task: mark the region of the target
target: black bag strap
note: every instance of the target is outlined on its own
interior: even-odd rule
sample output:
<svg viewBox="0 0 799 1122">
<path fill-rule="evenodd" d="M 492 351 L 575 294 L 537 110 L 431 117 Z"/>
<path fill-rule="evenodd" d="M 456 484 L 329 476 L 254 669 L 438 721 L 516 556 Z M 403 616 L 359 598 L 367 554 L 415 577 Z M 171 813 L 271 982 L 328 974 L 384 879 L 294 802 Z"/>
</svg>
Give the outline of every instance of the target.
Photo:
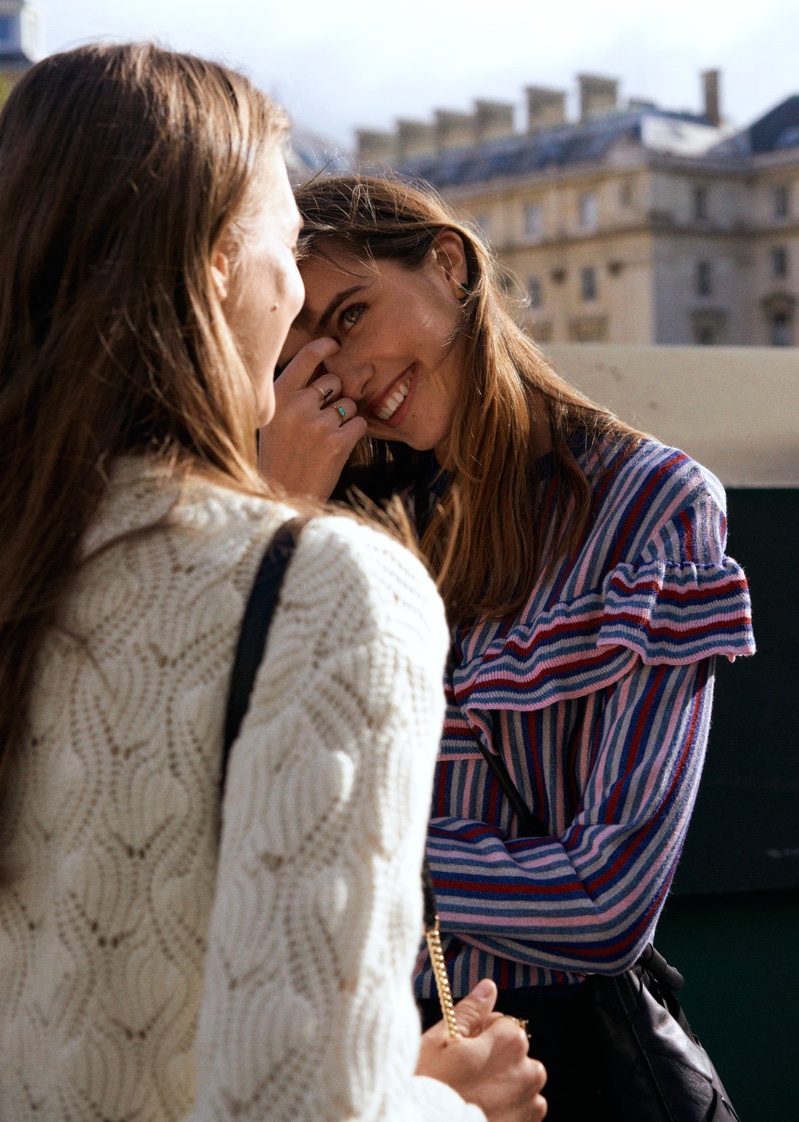
<svg viewBox="0 0 799 1122">
<path fill-rule="evenodd" d="M 546 836 L 546 832 L 542 825 L 536 820 L 510 776 L 504 760 L 499 755 L 489 751 L 474 731 L 470 729 L 473 738 L 478 748 L 493 774 L 510 805 L 519 823 L 519 835 L 526 837 Z"/>
<path fill-rule="evenodd" d="M 535 818 L 518 789 L 511 778 L 504 760 L 499 755 L 490 751 L 470 726 L 469 730 L 476 746 L 493 774 L 519 823 L 519 835 L 526 837 L 546 836 L 546 830 Z M 456 657 L 455 650 L 451 647 L 447 670 L 450 689 L 454 697 L 454 669 Z"/>
<path fill-rule="evenodd" d="M 221 786 L 224 791 L 229 755 L 248 707 L 257 672 L 263 657 L 269 630 L 285 575 L 298 543 L 299 537 L 307 519 L 295 517 L 281 526 L 266 549 L 256 574 L 243 617 L 233 666 L 225 720 L 221 777 Z M 422 871 L 424 931 L 432 931 L 438 922 L 434 891 L 427 856 L 424 856 Z"/>
<path fill-rule="evenodd" d="M 264 654 L 268 634 L 286 571 L 296 549 L 300 534 L 308 518 L 296 517 L 289 520 L 280 527 L 265 551 L 254 580 L 243 617 L 232 672 L 225 719 L 221 777 L 220 785 L 224 791 L 229 755 L 248 707 L 256 675 Z"/>
</svg>

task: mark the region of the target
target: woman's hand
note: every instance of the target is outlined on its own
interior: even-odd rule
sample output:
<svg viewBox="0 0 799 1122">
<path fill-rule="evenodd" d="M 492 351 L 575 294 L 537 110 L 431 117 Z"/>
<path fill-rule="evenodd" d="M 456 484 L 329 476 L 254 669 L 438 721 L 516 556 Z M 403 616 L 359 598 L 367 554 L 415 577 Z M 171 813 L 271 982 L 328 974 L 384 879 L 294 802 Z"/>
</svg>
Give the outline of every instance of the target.
<svg viewBox="0 0 799 1122">
<path fill-rule="evenodd" d="M 283 487 L 288 493 L 312 498 L 323 502 L 327 501 L 355 444 L 366 432 L 366 421 L 357 415 L 357 405 L 353 400 L 342 396 L 342 384 L 338 377 L 325 371 L 318 373 L 320 365 L 338 350 L 338 344 L 332 338 L 320 338 L 304 346 L 288 365 L 275 383 L 276 408 L 273 420 L 260 431 L 259 467 L 265 478 Z"/>
<path fill-rule="evenodd" d="M 541 1094 L 546 1078 L 543 1064 L 527 1057 L 528 1045 L 526 1034 L 515 1020 L 492 1011 L 497 995 L 495 983 L 485 979 L 455 1007 L 458 1023 L 464 1035 L 459 1039 L 450 1039 L 442 1021 L 423 1034 L 416 1074 L 438 1079 L 448 1084 L 466 1100 L 481 1107 L 490 1122 L 542 1122 L 548 1106 Z"/>
</svg>

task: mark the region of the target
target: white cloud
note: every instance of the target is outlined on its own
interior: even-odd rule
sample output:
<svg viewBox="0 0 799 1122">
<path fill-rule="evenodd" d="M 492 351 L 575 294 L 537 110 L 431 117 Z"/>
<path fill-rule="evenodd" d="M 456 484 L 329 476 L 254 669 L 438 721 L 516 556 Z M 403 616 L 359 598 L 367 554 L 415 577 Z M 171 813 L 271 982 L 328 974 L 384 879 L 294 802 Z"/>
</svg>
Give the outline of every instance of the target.
<svg viewBox="0 0 799 1122">
<path fill-rule="evenodd" d="M 94 37 L 156 37 L 178 48 L 204 52 L 241 67 L 287 103 L 292 112 L 307 124 L 349 142 L 355 126 L 389 127 L 397 116 L 430 116 L 435 107 L 467 107 L 476 96 L 520 101 L 524 84 L 549 84 L 572 89 L 577 71 L 596 71 L 621 77 L 623 94 L 647 97 L 671 107 L 699 109 L 699 70 L 719 66 L 723 71 L 723 104 L 742 125 L 799 87 L 795 63 L 799 50 L 799 7 L 794 0 L 725 0 L 673 0 L 667 5 L 631 0 L 573 0 L 561 5 L 536 0 L 405 0 L 389 5 L 373 0 L 309 0 L 291 5 L 270 0 L 118 0 L 74 0 L 58 5 L 52 0 L 47 8 L 49 49 Z"/>
</svg>

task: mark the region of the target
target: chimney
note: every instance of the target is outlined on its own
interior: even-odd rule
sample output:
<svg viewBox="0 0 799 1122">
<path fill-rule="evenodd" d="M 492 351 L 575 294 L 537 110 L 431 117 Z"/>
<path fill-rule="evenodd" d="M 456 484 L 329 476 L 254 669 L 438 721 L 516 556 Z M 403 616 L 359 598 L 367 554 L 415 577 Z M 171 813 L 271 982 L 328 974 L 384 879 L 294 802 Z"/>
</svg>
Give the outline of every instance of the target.
<svg viewBox="0 0 799 1122">
<path fill-rule="evenodd" d="M 396 134 L 391 132 L 360 129 L 356 131 L 357 143 L 357 161 L 360 166 L 390 166 L 397 162 L 398 152 L 397 138 Z"/>
<path fill-rule="evenodd" d="M 514 134 L 514 104 L 510 103 L 484 100 L 475 100 L 475 122 L 476 136 L 478 143 L 507 137 Z"/>
<path fill-rule="evenodd" d="M 533 134 L 547 128 L 566 124 L 566 91 L 542 87 L 531 86 L 526 88 L 527 104 L 527 128 L 528 134 Z"/>
<path fill-rule="evenodd" d="M 435 130 L 433 125 L 425 122 L 405 119 L 397 121 L 397 156 L 401 163 L 418 157 L 434 155 L 436 149 L 435 142 Z"/>
<path fill-rule="evenodd" d="M 435 110 L 435 141 L 437 151 L 442 152 L 458 148 L 474 146 L 477 138 L 476 129 L 476 119 L 474 115 L 457 111 L 441 110 Z"/>
<path fill-rule="evenodd" d="M 709 124 L 717 127 L 721 124 L 720 101 L 720 73 L 719 69 L 707 70 L 701 74 L 704 98 L 704 114 Z"/>
<path fill-rule="evenodd" d="M 580 94 L 580 121 L 584 122 L 600 117 L 607 116 L 615 112 L 617 108 L 618 90 L 618 80 L 595 75 L 579 74 L 578 78 Z"/>
</svg>

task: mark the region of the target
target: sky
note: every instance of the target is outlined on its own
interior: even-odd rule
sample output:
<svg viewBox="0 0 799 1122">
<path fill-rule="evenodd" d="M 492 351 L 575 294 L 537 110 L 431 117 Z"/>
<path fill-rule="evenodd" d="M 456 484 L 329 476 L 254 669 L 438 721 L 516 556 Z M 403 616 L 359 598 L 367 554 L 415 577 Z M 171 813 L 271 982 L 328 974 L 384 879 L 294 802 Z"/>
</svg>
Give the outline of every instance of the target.
<svg viewBox="0 0 799 1122">
<path fill-rule="evenodd" d="M 345 146 L 353 145 L 355 127 L 390 129 L 398 117 L 431 118 L 436 107 L 468 111 L 476 97 L 517 103 L 520 125 L 524 85 L 544 85 L 568 90 L 573 114 L 576 110 L 576 73 L 597 73 L 619 78 L 621 97 L 641 97 L 673 109 L 701 110 L 700 71 L 715 68 L 722 70 L 722 113 L 741 128 L 789 95 L 799 92 L 799 2 L 795 0 L 672 0 L 667 4 L 636 0 L 403 0 L 390 4 L 364 0 L 90 0 L 36 0 L 43 17 L 43 43 L 47 53 L 97 39 L 151 38 L 176 49 L 197 51 L 241 69 L 288 108 L 295 121 Z"/>
</svg>

